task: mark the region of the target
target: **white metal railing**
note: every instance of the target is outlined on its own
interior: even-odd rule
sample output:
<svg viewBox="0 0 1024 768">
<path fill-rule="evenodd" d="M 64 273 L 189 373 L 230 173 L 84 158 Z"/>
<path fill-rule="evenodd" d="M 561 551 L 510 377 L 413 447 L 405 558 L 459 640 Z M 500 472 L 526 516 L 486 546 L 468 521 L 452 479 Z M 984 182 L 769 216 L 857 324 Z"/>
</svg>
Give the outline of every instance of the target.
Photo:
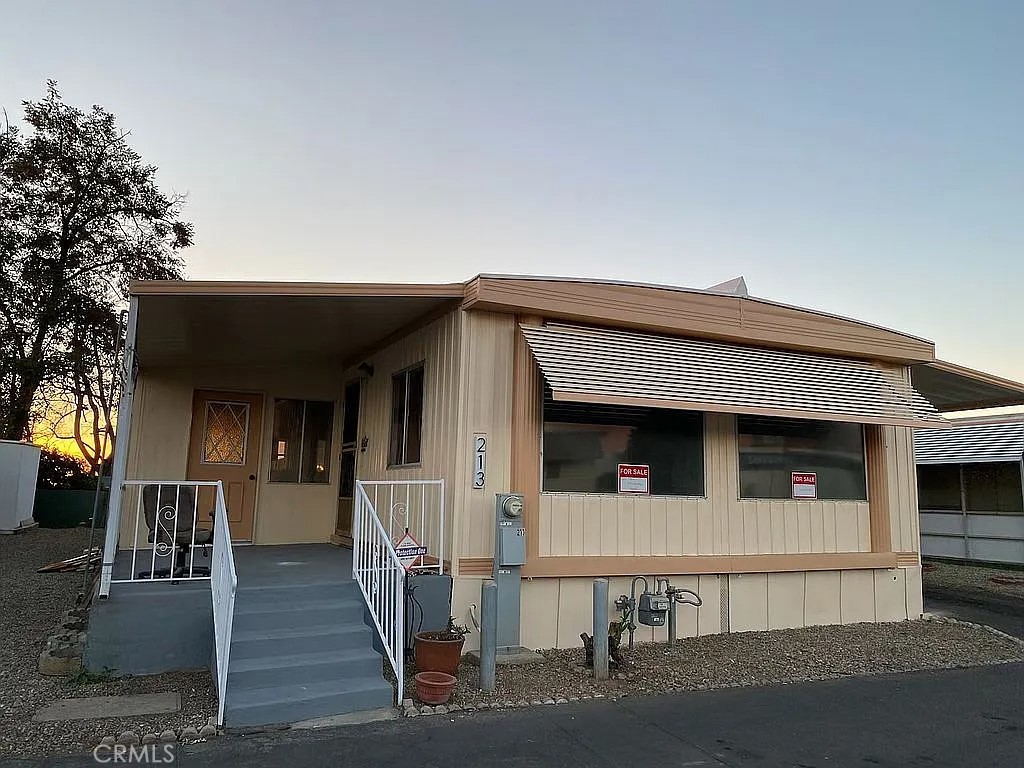
<svg viewBox="0 0 1024 768">
<path fill-rule="evenodd" d="M 235 597 L 237 586 L 237 577 L 232 551 L 230 530 L 222 484 L 218 481 L 216 489 L 216 499 L 213 535 L 213 562 L 211 570 L 211 591 L 214 625 L 218 700 L 218 724 L 223 725 Z"/>
<path fill-rule="evenodd" d="M 125 509 L 135 508 L 128 531 L 120 531 L 129 540 L 119 544 L 118 536 L 108 537 L 107 548 L 113 546 L 113 552 L 104 551 L 104 562 L 113 563 L 114 576 L 110 583 L 203 580 L 210 579 L 210 566 L 203 562 L 196 562 L 197 550 L 201 550 L 204 559 L 220 524 L 217 516 L 219 481 L 129 480 L 123 482 L 122 504 Z M 204 516 L 201 510 L 210 509 Z M 207 494 L 213 498 L 204 499 Z"/>
<path fill-rule="evenodd" d="M 131 526 L 107 537 L 103 563 L 111 563 L 112 583 L 140 583 L 194 581 L 210 581 L 215 642 L 218 700 L 218 722 L 223 725 L 223 718 L 237 578 L 232 550 L 230 530 L 222 483 L 218 481 L 129 480 L 123 482 L 120 505 L 110 525 L 121 525 L 124 510 L 134 510 Z M 207 547 L 212 547 L 212 556 L 207 560 Z M 197 563 L 197 549 L 204 551 Z M 119 546 L 122 534 L 127 539 Z"/>
<path fill-rule="evenodd" d="M 420 545 L 426 548 L 427 555 L 412 564 L 408 570 L 444 572 L 445 540 L 447 533 L 445 527 L 445 480 L 431 480 L 379 481 L 357 481 L 357 485 L 362 488 L 392 542 L 396 542 L 406 532 L 410 533 Z"/>
<path fill-rule="evenodd" d="M 402 703 L 404 689 L 404 594 L 405 568 L 397 556 L 391 537 L 383 526 L 375 508 L 362 483 L 356 483 L 353 516 L 353 577 L 359 585 L 397 681 L 397 702 Z"/>
</svg>

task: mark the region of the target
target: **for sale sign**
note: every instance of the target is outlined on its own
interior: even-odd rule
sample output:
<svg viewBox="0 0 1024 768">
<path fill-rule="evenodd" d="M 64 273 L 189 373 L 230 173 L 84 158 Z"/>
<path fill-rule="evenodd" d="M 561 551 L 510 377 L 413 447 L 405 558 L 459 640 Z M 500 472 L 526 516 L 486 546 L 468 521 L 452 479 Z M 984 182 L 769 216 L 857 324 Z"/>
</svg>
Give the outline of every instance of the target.
<svg viewBox="0 0 1024 768">
<path fill-rule="evenodd" d="M 798 472 L 791 472 L 792 486 L 792 499 L 817 499 L 817 486 L 816 473 Z"/>
<path fill-rule="evenodd" d="M 650 494 L 650 465 L 628 464 L 618 464 L 618 493 L 635 494 Z"/>
</svg>

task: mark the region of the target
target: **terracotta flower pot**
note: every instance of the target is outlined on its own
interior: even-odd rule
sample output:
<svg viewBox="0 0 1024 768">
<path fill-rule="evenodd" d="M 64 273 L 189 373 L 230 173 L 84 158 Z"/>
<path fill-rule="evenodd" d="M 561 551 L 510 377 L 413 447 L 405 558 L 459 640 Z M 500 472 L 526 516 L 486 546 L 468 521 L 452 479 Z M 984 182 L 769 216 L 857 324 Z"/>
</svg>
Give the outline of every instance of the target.
<svg viewBox="0 0 1024 768">
<path fill-rule="evenodd" d="M 442 672 L 453 676 L 457 675 L 458 668 L 465 640 L 464 636 L 454 633 L 443 631 L 441 632 L 420 632 L 416 634 L 414 648 L 416 668 L 418 672 Z"/>
<path fill-rule="evenodd" d="M 426 672 L 418 672 L 414 677 L 417 697 L 424 703 L 433 705 L 438 704 L 444 704 L 448 702 L 456 685 L 457 681 L 454 676 L 442 672 L 428 671 Z"/>
</svg>

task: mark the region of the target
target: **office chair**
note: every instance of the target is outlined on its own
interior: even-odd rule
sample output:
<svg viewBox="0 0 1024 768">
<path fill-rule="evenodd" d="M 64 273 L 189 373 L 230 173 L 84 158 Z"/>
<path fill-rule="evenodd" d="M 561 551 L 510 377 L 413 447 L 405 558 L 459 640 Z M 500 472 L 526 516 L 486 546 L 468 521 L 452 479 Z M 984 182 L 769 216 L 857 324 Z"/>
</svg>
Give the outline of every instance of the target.
<svg viewBox="0 0 1024 768">
<path fill-rule="evenodd" d="M 176 547 L 179 553 L 173 560 L 175 567 L 158 569 L 138 573 L 136 579 L 184 578 L 190 576 L 210 577 L 210 567 L 193 565 L 190 572 L 189 564 L 194 555 L 191 550 L 192 546 L 202 546 L 204 558 L 208 556 L 206 548 L 213 542 L 213 511 L 209 515 L 211 519 L 209 528 L 199 528 L 196 486 L 166 484 L 162 485 L 153 484 L 142 486 L 142 502 L 146 524 L 149 529 L 148 541 L 153 544 L 157 557 L 170 560 Z"/>
</svg>

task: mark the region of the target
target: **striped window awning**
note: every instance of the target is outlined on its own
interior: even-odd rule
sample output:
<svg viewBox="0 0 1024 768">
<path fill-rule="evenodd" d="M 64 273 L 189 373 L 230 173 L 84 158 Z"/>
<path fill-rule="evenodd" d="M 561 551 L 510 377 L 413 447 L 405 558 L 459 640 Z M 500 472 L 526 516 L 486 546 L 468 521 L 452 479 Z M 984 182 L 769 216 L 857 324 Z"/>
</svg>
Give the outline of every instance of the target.
<svg viewBox="0 0 1024 768">
<path fill-rule="evenodd" d="M 905 379 L 900 370 L 869 362 L 798 352 L 616 330 L 551 324 L 544 326 L 521 326 L 524 336 L 556 400 L 746 414 L 921 427 L 945 426 L 948 422 Z"/>
</svg>

